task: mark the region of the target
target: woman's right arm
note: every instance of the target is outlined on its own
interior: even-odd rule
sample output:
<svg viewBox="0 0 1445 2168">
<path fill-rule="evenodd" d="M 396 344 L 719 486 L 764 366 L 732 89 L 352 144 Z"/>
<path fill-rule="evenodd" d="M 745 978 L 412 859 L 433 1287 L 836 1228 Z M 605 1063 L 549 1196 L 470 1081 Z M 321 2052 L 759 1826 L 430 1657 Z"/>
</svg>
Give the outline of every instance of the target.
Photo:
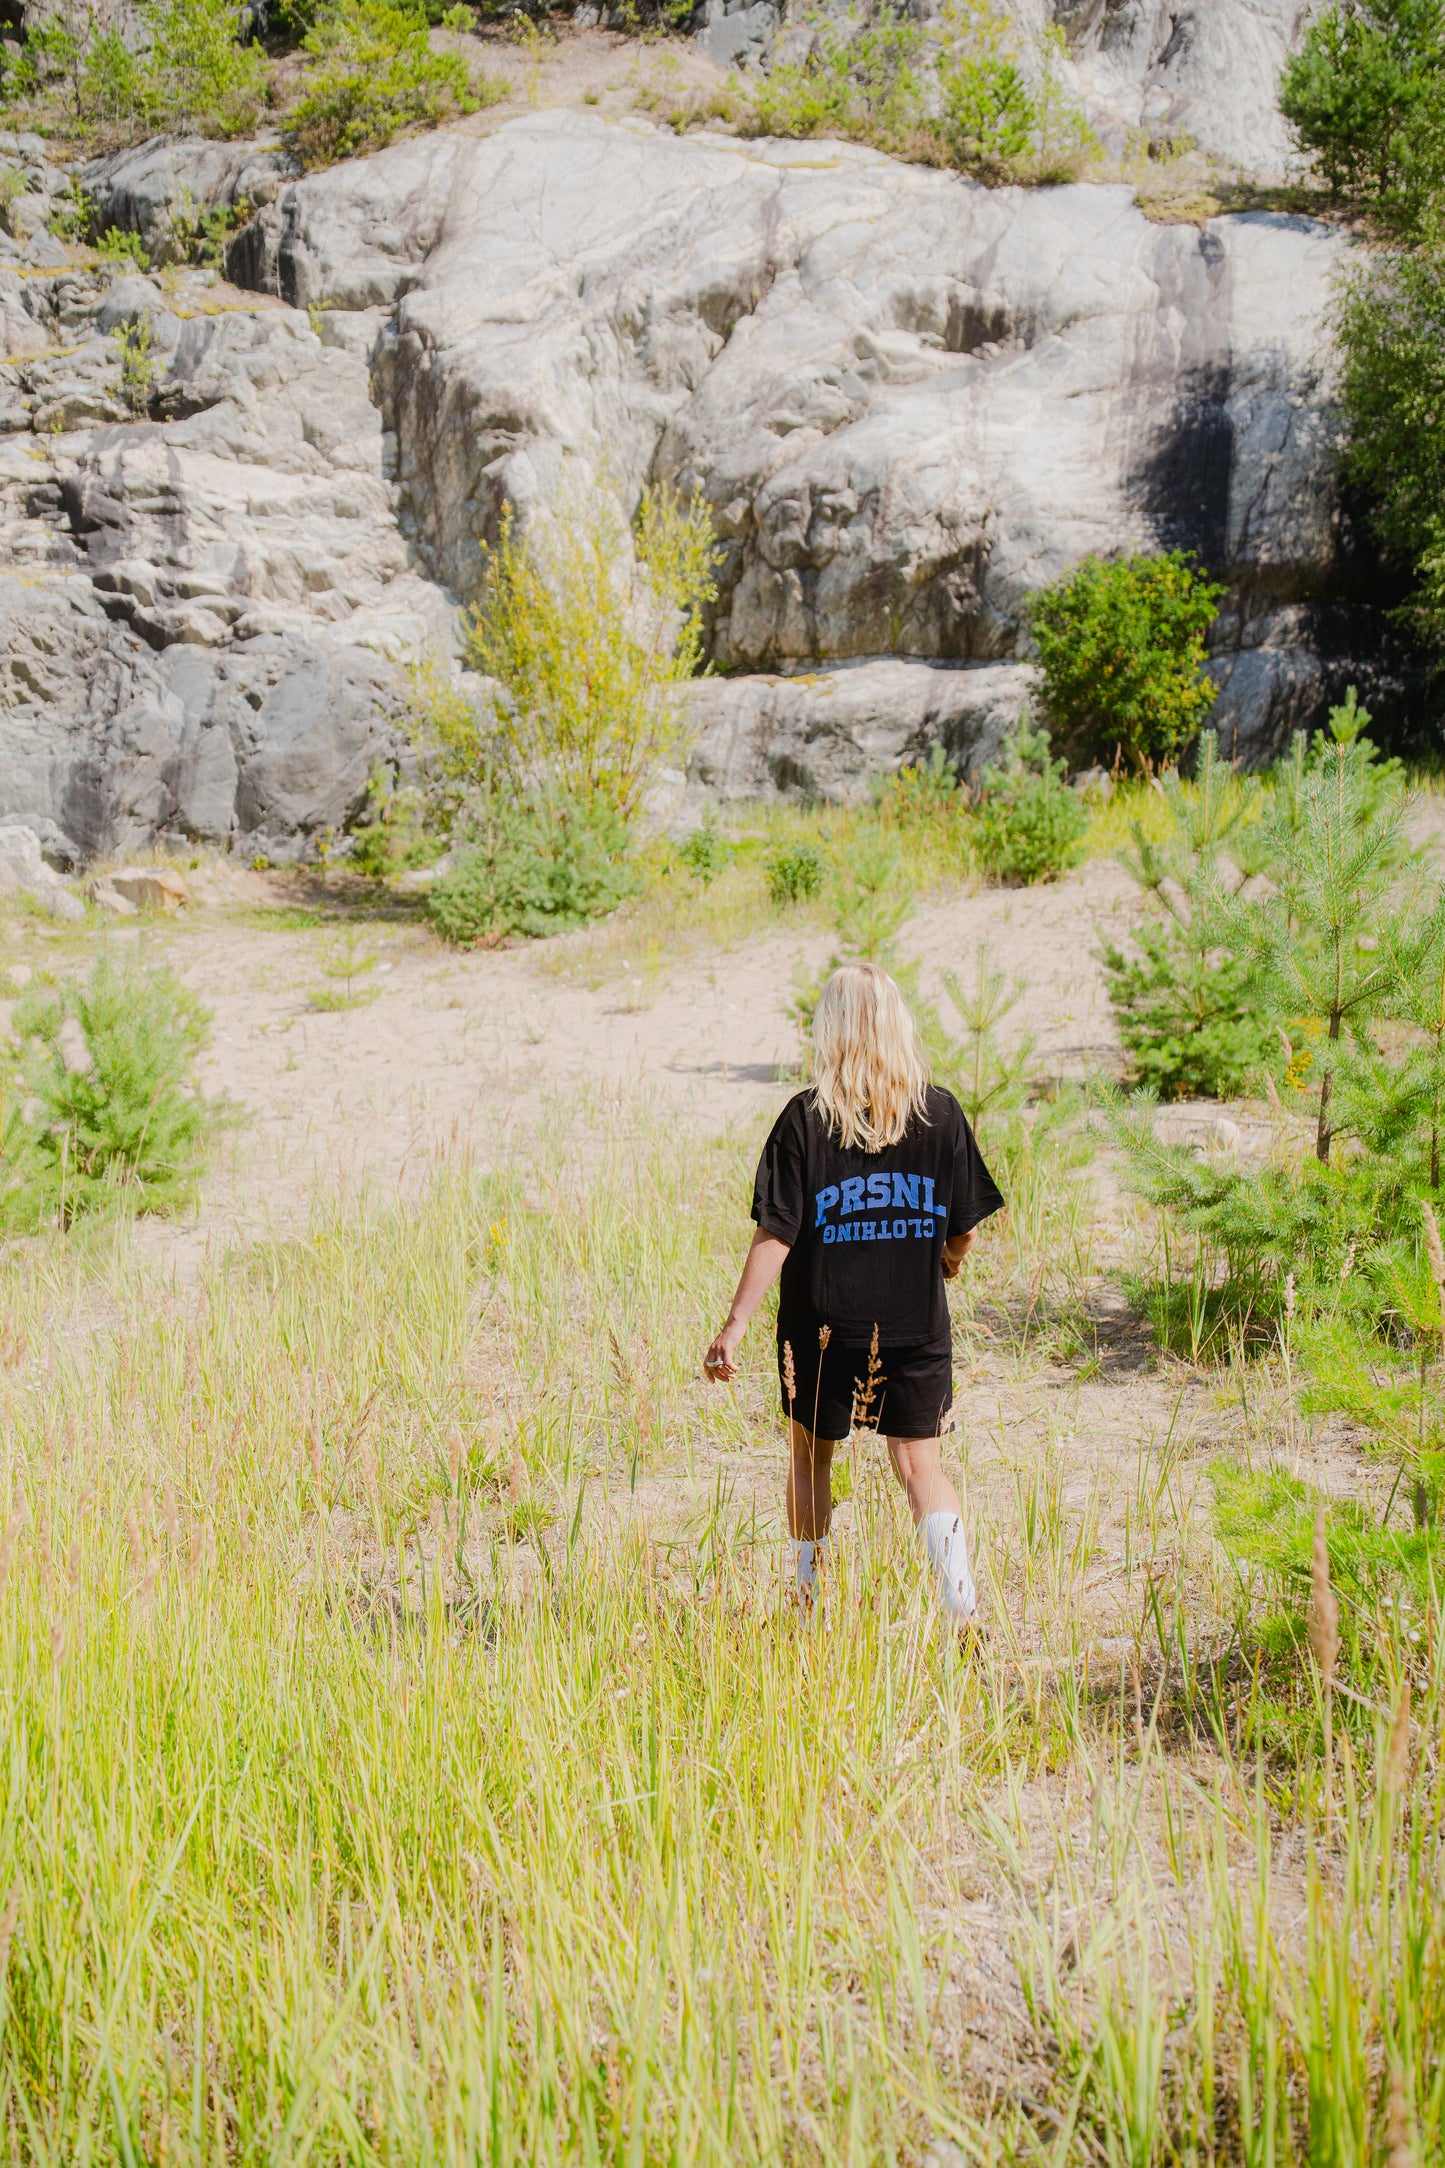
<svg viewBox="0 0 1445 2168">
<path fill-rule="evenodd" d="M 780 1274 L 791 1246 L 759 1228 L 755 1231 L 724 1326 L 711 1343 L 704 1358 L 704 1374 L 715 1382 L 727 1382 L 737 1375 L 735 1356 L 750 1318 Z"/>
</svg>

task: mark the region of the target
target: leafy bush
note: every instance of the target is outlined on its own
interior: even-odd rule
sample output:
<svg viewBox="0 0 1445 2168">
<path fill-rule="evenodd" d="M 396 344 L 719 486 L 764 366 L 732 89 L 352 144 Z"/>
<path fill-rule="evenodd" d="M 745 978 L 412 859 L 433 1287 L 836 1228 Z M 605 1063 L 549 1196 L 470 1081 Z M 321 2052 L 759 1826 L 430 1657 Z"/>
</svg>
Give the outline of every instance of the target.
<svg viewBox="0 0 1445 2168">
<path fill-rule="evenodd" d="M 13 1030 L 23 1049 L 0 1144 L 0 1225 L 24 1232 L 56 1219 L 66 1226 L 83 1216 L 116 1209 L 167 1214 L 191 1202 L 218 1114 L 193 1087 L 192 1068 L 209 1035 L 207 1014 L 172 972 L 117 965 L 102 955 L 86 983 L 54 992 L 32 988 L 16 1007 Z"/>
<path fill-rule="evenodd" d="M 804 844 L 774 850 L 767 863 L 767 883 L 770 900 L 778 906 L 794 905 L 814 900 L 822 891 L 827 871 L 820 853 L 814 846 Z"/>
<path fill-rule="evenodd" d="M 1026 55 L 1007 11 L 995 0 L 951 0 L 940 15 L 938 48 L 931 52 L 921 25 L 885 0 L 871 17 L 815 18 L 812 50 L 804 61 L 780 63 L 758 84 L 739 124 L 747 133 L 775 136 L 839 135 L 955 165 L 989 180 L 1073 178 L 1097 141 L 1064 90 L 1058 62 L 1066 49 L 1061 33 L 1052 26 Z M 686 119 L 708 117 L 698 107 Z"/>
<path fill-rule="evenodd" d="M 1005 742 L 1003 765 L 988 768 L 982 780 L 983 795 L 977 816 L 977 848 L 982 865 L 995 879 L 1027 885 L 1053 877 L 1077 862 L 1089 816 L 1079 796 L 1064 782 L 1065 762 L 1050 757 L 1048 731 L 1032 729 L 1023 717 Z"/>
<path fill-rule="evenodd" d="M 120 266 L 125 265 L 145 273 L 150 267 L 150 259 L 141 235 L 116 228 L 111 228 L 99 236 L 95 245 L 100 262 Z"/>
<path fill-rule="evenodd" d="M 430 864 L 441 855 L 441 844 L 429 830 L 428 817 L 432 809 L 424 789 L 399 785 L 391 771 L 377 762 L 369 779 L 365 808 L 352 832 L 351 865 L 359 872 L 372 879 L 386 879 Z"/>
<path fill-rule="evenodd" d="M 539 937 L 565 930 L 614 909 L 636 884 L 626 853 L 626 831 L 617 811 L 602 798 L 571 800 L 554 791 L 515 797 L 500 789 L 488 789 L 470 809 L 452 867 L 431 889 L 427 907 L 432 923 L 445 940 L 464 945 L 493 942 L 511 933 Z"/>
<path fill-rule="evenodd" d="M 471 663 L 503 686 L 507 701 L 490 741 L 482 736 L 474 714 L 453 725 L 440 716 L 438 730 L 456 762 L 476 775 L 479 764 L 501 763 L 521 790 L 552 781 L 577 800 L 605 799 L 626 819 L 635 811 L 652 769 L 681 743 L 676 688 L 695 674 L 702 654 L 702 611 L 715 594 L 715 546 L 708 509 L 699 496 L 684 507 L 663 492 L 644 492 L 631 551 L 615 500 L 596 488 L 590 495 L 557 505 L 524 541 L 507 510 L 496 549 L 489 554 L 485 595 L 470 619 L 468 646 Z"/>
<path fill-rule="evenodd" d="M 1298 51 L 1287 62 L 1280 84 L 1279 107 L 1333 191 L 1366 202 L 1398 229 L 1411 229 L 1445 178 L 1445 7 L 1440 0 L 1338 0 L 1308 26 Z"/>
<path fill-rule="evenodd" d="M 1375 535 L 1415 573 L 1417 617 L 1424 636 L 1437 642 L 1445 633 L 1445 338 L 1445 228 L 1432 218 L 1415 250 L 1391 257 L 1374 257 L 1346 284 L 1336 316 L 1336 333 L 1342 355 L 1341 398 L 1345 424 L 1343 472 L 1364 494 Z"/>
<path fill-rule="evenodd" d="M 1032 600 L 1029 619 L 1043 674 L 1042 705 L 1048 723 L 1075 760 L 1127 758 L 1138 766 L 1174 756 L 1194 738 L 1215 698 L 1216 686 L 1203 672 L 1204 642 L 1225 589 L 1199 575 L 1186 553 L 1171 552 L 1106 561 L 1092 555 Z"/>
<path fill-rule="evenodd" d="M 1054 181 L 1074 179 L 1100 146 L 1064 87 L 1059 65 L 1067 49 L 1062 29 L 1050 24 L 1039 41 L 1027 73 L 1013 18 L 994 0 L 951 0 L 941 13 L 942 46 L 937 71 L 941 132 L 953 164 L 987 179 Z"/>
<path fill-rule="evenodd" d="M 954 829 L 968 810 L 968 795 L 960 786 L 956 762 L 939 743 L 934 745 L 923 762 L 905 764 L 898 771 L 874 783 L 874 801 L 883 824 L 905 830 L 924 828 Z"/>
<path fill-rule="evenodd" d="M 1228 1552 L 1260 1573 L 1302 1626 L 1311 1591 L 1315 1512 L 1318 1497 L 1301 1480 L 1281 1470 L 1254 1471 L 1220 1460 L 1210 1467 L 1216 1533 Z M 1328 1500 L 1326 1537 L 1331 1583 L 1355 1603 L 1371 1609 L 1381 1590 L 1404 1582 L 1422 1617 L 1435 1605 L 1445 1562 L 1445 1543 L 1438 1525 L 1403 1533 L 1377 1523 L 1366 1508 L 1354 1500 Z"/>
<path fill-rule="evenodd" d="M 1151 903 L 1155 915 L 1133 931 L 1131 953 L 1105 941 L 1100 950 L 1108 989 L 1134 1082 L 1168 1095 L 1228 1096 L 1261 1077 L 1270 1054 L 1277 1054 L 1279 1013 L 1269 996 L 1259 961 L 1249 942 L 1221 922 L 1220 904 L 1269 858 L 1258 823 L 1262 792 L 1257 782 L 1236 780 L 1219 758 L 1216 735 L 1207 731 L 1202 738 L 1196 781 L 1187 786 L 1172 772 L 1160 781 L 1173 830 L 1161 844 L 1149 841 L 1138 819 L 1131 824 L 1133 845 L 1119 856 Z"/>
<path fill-rule="evenodd" d="M 110 25 L 109 11 L 74 5 L 41 21 L 28 35 L 19 61 L 6 75 L 6 98 L 39 104 L 79 136 L 121 141 L 160 129 L 195 128 L 210 135 L 236 135 L 255 129 L 265 106 L 269 68 L 261 47 L 243 42 L 241 9 L 227 0 L 153 0 L 136 11 L 147 34 L 143 49 L 133 52 Z"/>
<path fill-rule="evenodd" d="M 505 93 L 498 85 L 475 91 L 465 61 L 460 54 L 432 52 L 425 9 L 387 0 L 324 0 L 302 44 L 311 61 L 303 94 L 291 116 L 294 139 L 305 164 L 314 166 L 382 148 L 407 128 L 434 126 L 452 114 L 471 112 Z"/>
<path fill-rule="evenodd" d="M 705 889 L 728 862 L 730 848 L 710 815 L 680 844 L 678 854 L 682 862 Z"/>
<path fill-rule="evenodd" d="M 923 41 L 923 29 L 906 14 L 898 12 L 884 1 L 873 20 L 861 23 L 851 14 L 841 25 L 824 18 L 816 22 L 813 50 L 803 63 L 779 63 L 758 85 L 746 127 L 751 134 L 804 138 L 821 133 L 863 136 L 872 141 L 895 145 L 921 123 L 925 89 L 919 70 Z"/>
</svg>

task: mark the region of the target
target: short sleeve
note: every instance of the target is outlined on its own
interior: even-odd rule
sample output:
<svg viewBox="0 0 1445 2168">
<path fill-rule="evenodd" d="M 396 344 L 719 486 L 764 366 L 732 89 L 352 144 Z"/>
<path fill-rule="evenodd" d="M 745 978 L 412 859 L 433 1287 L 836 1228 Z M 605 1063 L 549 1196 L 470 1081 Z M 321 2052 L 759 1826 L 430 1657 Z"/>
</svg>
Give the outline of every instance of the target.
<svg viewBox="0 0 1445 2168">
<path fill-rule="evenodd" d="M 955 1126 L 954 1149 L 947 1232 L 949 1238 L 965 1234 L 1003 1207 L 1004 1199 L 984 1162 L 968 1122 L 957 1102 L 952 1100 Z"/>
<path fill-rule="evenodd" d="M 756 1174 L 751 1216 L 763 1232 L 793 1247 L 802 1228 L 805 1197 L 805 1138 L 802 1097 L 795 1097 L 781 1113 L 765 1145 Z"/>
</svg>

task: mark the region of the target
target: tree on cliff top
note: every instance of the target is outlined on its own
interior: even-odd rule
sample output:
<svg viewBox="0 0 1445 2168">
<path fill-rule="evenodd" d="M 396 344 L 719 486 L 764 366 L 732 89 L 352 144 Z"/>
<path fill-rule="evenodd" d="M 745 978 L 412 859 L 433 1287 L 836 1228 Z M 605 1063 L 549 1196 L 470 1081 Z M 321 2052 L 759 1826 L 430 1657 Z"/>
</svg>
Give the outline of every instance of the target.
<svg viewBox="0 0 1445 2168">
<path fill-rule="evenodd" d="M 1288 60 L 1281 81 L 1279 107 L 1335 194 L 1365 203 L 1397 231 L 1412 231 L 1445 178 L 1445 0 L 1339 0 L 1308 27 L 1298 51 Z"/>
</svg>

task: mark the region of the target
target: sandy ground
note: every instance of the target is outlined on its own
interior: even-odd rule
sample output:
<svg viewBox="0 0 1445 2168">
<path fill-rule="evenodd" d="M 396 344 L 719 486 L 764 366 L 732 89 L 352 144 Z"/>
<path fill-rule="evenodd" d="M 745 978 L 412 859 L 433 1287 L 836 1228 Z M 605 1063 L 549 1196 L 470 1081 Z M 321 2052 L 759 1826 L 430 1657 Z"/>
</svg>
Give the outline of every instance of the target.
<svg viewBox="0 0 1445 2168">
<path fill-rule="evenodd" d="M 293 893 L 266 876 L 214 876 L 209 892 L 224 901 L 142 929 L 127 926 L 106 937 L 172 963 L 213 1012 L 212 1044 L 202 1070 L 205 1088 L 237 1102 L 247 1118 L 207 1185 L 198 1222 L 187 1231 L 151 1226 L 144 1238 L 153 1255 L 186 1254 L 200 1235 L 229 1241 L 296 1224 L 316 1190 L 367 1184 L 384 1191 L 416 1179 L 438 1151 L 465 1147 L 486 1163 L 516 1130 L 544 1117 L 547 1102 L 582 1085 L 652 1090 L 685 1122 L 714 1131 L 777 1110 L 794 1088 L 799 1036 L 786 1012 L 797 974 L 827 959 L 827 931 L 768 931 L 730 949 L 631 959 L 615 934 L 600 966 L 590 962 L 587 934 L 488 952 L 446 951 L 421 927 L 372 922 L 356 929 L 356 959 L 376 958 L 351 989 L 375 998 L 330 1014 L 312 1008 L 312 994 L 345 992 L 346 936 L 330 927 L 276 932 L 243 906 L 273 904 Z M 981 948 L 1023 988 L 1006 1031 L 1034 1033 L 1041 1073 L 1079 1079 L 1118 1051 L 1095 952 L 1098 932 L 1127 924 L 1134 908 L 1127 878 L 1099 860 L 1050 889 L 949 894 L 919 907 L 901 942 L 935 994 L 944 969 L 968 979 Z"/>
</svg>

